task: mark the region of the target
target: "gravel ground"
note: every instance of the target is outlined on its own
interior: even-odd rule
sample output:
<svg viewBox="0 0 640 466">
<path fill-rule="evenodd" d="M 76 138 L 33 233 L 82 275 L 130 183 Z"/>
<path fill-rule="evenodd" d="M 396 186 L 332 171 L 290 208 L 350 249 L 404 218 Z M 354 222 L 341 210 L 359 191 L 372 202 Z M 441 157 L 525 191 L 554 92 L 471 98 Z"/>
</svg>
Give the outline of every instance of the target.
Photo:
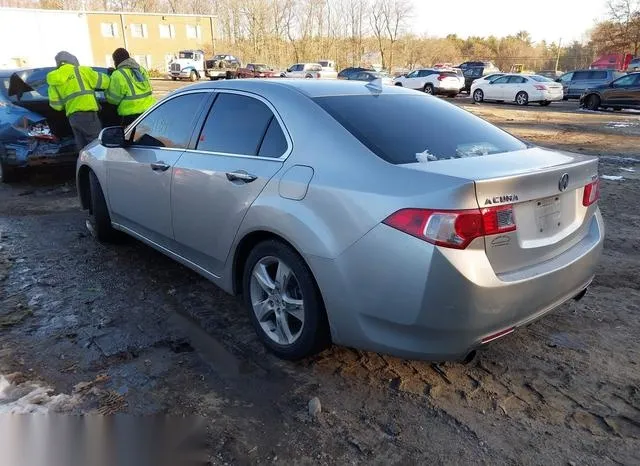
<svg viewBox="0 0 640 466">
<path fill-rule="evenodd" d="M 582 301 L 568 303 L 536 323 L 489 346 L 469 365 L 408 361 L 336 346 L 313 358 L 296 363 L 283 362 L 266 353 L 257 340 L 242 305 L 199 276 L 133 239 L 116 246 L 99 245 L 88 235 L 68 172 L 32 176 L 27 180 L 0 189 L 0 412 L 51 411 L 76 413 L 161 413 L 204 416 L 208 448 L 213 464 L 279 463 L 290 464 L 420 464 L 497 463 L 528 464 L 638 464 L 640 460 L 640 376 L 638 335 L 640 331 L 640 207 L 639 115 L 579 112 L 573 102 L 545 108 L 470 104 L 467 98 L 455 102 L 506 129 L 541 145 L 600 155 L 600 174 L 624 177 L 616 181 L 603 180 L 601 205 L 607 228 L 605 252 L 592 287 Z M 313 397 L 319 397 L 323 411 L 313 418 L 306 407 Z M 175 82 L 155 82 L 158 92 L 167 91 Z"/>
</svg>

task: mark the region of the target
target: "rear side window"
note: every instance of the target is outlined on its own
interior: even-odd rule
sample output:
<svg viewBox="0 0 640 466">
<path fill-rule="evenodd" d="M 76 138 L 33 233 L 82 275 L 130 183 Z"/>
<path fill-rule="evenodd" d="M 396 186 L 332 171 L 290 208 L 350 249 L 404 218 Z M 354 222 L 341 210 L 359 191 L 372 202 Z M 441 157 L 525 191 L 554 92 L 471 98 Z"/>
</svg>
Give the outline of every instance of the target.
<svg viewBox="0 0 640 466">
<path fill-rule="evenodd" d="M 510 77 L 509 78 L 509 83 L 512 84 L 519 84 L 527 82 L 528 81 L 524 78 L 516 76 L 512 76 Z"/>
<path fill-rule="evenodd" d="M 197 145 L 197 150 L 240 155 L 257 155 L 266 133 L 274 116 L 268 106 L 261 101 L 254 98 L 238 94 L 220 93 L 216 99 L 203 126 Z M 275 155 L 265 155 L 279 157 L 282 153 Z"/>
<path fill-rule="evenodd" d="M 423 95 L 390 94 L 392 95 L 363 95 L 319 97 L 313 100 L 326 111 L 357 139 L 379 157 L 392 164 L 402 164 L 487 155 L 526 149 L 526 145 L 514 137 L 483 120 L 455 106 L 438 99 Z"/>
<path fill-rule="evenodd" d="M 606 80 L 608 75 L 606 71 L 591 71 L 589 75 L 589 79 L 596 80 Z"/>
<path fill-rule="evenodd" d="M 262 157 L 279 158 L 287 151 L 287 141 L 278 120 L 274 117 L 272 117 L 261 145 L 259 150 L 258 155 Z"/>
<path fill-rule="evenodd" d="M 572 81 L 576 81 L 589 79 L 590 73 L 589 71 L 576 71 L 573 76 Z"/>
<path fill-rule="evenodd" d="M 131 141 L 133 145 L 172 148 L 187 148 L 199 113 L 198 110 L 207 97 L 206 93 L 194 93 L 178 96 L 160 105 L 142 119 L 134 129 Z"/>
</svg>

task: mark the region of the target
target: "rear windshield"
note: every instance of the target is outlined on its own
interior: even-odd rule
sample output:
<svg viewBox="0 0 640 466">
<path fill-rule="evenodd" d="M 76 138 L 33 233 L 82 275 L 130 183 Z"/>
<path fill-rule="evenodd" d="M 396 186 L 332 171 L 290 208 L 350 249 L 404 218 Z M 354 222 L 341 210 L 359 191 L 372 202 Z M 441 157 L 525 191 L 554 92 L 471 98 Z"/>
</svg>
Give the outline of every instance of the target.
<svg viewBox="0 0 640 466">
<path fill-rule="evenodd" d="M 540 82 L 553 82 L 553 80 L 543 76 L 537 75 L 532 75 L 528 77 L 535 81 Z"/>
<path fill-rule="evenodd" d="M 481 119 L 453 105 L 433 97 L 416 93 L 415 95 L 365 95 L 318 97 L 313 100 L 375 154 L 391 164 L 402 164 L 481 156 L 525 149 L 526 145 L 514 137 Z"/>
</svg>

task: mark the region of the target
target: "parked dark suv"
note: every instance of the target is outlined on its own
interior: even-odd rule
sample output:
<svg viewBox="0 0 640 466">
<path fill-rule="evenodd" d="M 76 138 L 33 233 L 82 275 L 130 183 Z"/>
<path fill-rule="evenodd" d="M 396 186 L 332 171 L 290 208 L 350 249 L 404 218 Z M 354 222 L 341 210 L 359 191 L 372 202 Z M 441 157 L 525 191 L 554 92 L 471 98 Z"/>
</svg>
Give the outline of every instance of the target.
<svg viewBox="0 0 640 466">
<path fill-rule="evenodd" d="M 494 74 L 499 74 L 500 70 L 494 66 L 474 66 L 463 69 L 464 79 L 465 79 L 464 88 L 461 90 L 469 93 L 471 88 L 472 83 L 476 80 L 483 77 Z"/>
<path fill-rule="evenodd" d="M 603 84 L 586 90 L 580 98 L 580 106 L 592 110 L 596 110 L 600 108 L 612 108 L 618 110 L 625 108 L 636 109 L 640 109 L 640 71 L 623 76 L 608 84 Z"/>
<path fill-rule="evenodd" d="M 609 83 L 618 78 L 626 74 L 615 70 L 604 70 L 588 69 L 586 70 L 577 70 L 566 73 L 556 80 L 563 85 L 564 93 L 564 99 L 579 99 L 586 89 L 595 87 Z"/>
</svg>

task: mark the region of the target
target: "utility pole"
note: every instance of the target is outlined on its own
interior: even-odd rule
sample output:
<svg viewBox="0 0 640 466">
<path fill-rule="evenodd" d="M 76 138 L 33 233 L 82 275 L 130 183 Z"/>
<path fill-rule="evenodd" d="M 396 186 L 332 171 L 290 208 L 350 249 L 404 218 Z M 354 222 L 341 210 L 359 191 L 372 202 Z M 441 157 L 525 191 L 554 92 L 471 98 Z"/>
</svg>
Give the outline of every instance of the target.
<svg viewBox="0 0 640 466">
<path fill-rule="evenodd" d="M 562 38 L 559 39 L 557 54 L 555 68 L 555 72 L 559 71 L 558 70 L 559 62 L 560 57 L 561 49 Z"/>
<path fill-rule="evenodd" d="M 123 38 L 124 46 L 124 48 L 128 50 L 128 44 L 126 32 L 125 27 L 124 16 L 121 12 L 120 15 L 120 20 Z"/>
</svg>

